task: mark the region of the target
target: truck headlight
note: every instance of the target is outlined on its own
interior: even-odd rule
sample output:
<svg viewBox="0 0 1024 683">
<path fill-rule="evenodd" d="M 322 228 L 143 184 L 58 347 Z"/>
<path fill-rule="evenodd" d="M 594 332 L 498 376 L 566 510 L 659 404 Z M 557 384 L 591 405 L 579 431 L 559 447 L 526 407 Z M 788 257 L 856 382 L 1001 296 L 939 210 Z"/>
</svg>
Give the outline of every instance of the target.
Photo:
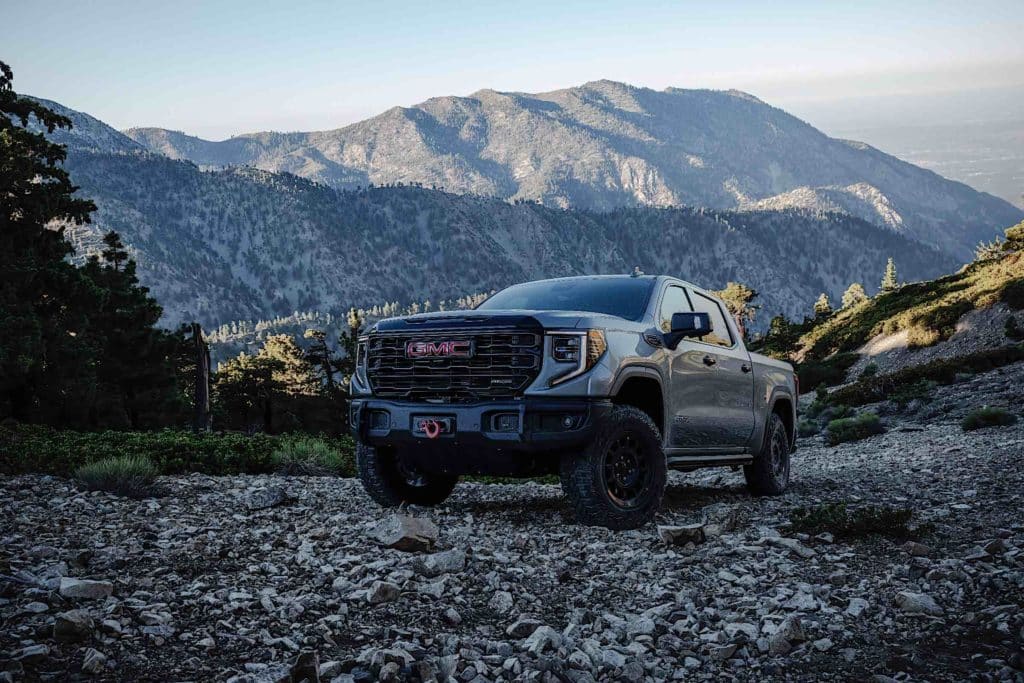
<svg viewBox="0 0 1024 683">
<path fill-rule="evenodd" d="M 362 337 L 357 342 L 355 358 L 355 365 L 356 371 L 365 370 L 367 363 L 367 349 L 368 337 Z"/>
<path fill-rule="evenodd" d="M 556 363 L 571 366 L 563 373 L 550 380 L 551 387 L 583 374 L 595 366 L 608 347 L 603 329 L 591 329 L 586 331 L 558 333 L 550 333 L 550 356 Z"/>
</svg>

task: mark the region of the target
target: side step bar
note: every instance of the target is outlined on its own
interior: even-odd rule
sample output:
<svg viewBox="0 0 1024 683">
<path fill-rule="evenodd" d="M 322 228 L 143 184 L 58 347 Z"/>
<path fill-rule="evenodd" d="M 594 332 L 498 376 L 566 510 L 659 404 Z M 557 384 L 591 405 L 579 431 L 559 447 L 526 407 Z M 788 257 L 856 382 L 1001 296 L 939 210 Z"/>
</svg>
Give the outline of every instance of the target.
<svg viewBox="0 0 1024 683">
<path fill-rule="evenodd" d="M 667 452 L 667 463 L 670 469 L 686 469 L 706 467 L 749 465 L 753 460 L 753 456 L 748 453 L 732 453 L 711 455 L 705 454 L 684 454 Z"/>
</svg>

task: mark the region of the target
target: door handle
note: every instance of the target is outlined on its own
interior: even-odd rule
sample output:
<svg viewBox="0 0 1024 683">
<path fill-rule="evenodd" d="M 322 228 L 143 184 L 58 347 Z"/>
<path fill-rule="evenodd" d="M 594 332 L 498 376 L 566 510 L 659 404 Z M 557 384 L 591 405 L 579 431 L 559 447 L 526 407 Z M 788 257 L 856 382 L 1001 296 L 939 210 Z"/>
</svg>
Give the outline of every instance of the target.
<svg viewBox="0 0 1024 683">
<path fill-rule="evenodd" d="M 714 366 L 717 362 L 715 358 L 709 355 L 705 355 L 703 358 L 703 363 L 708 366 Z"/>
<path fill-rule="evenodd" d="M 742 364 L 741 367 L 742 372 L 746 373 L 750 373 L 752 369 L 751 365 L 746 364 Z"/>
</svg>

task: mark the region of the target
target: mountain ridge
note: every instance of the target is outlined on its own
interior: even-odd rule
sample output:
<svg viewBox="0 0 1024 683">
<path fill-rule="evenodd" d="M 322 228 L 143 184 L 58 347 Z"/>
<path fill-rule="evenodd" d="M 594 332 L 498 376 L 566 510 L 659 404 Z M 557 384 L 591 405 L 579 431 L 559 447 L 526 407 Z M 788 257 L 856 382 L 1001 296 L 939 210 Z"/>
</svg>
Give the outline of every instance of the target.
<svg viewBox="0 0 1024 683">
<path fill-rule="evenodd" d="M 420 184 L 462 194 L 479 194 L 509 200 L 527 199 L 558 207 L 608 210 L 622 206 L 704 206 L 721 209 L 759 208 L 760 203 L 787 209 L 796 196 L 814 194 L 828 197 L 819 201 L 968 260 L 976 243 L 993 238 L 1004 227 L 1020 220 L 1024 214 L 1007 202 L 898 159 L 864 143 L 831 138 L 809 124 L 743 91 L 670 88 L 658 91 L 601 79 L 576 87 L 535 94 L 482 89 L 470 95 L 433 97 L 410 107 L 393 107 L 369 119 L 329 130 L 291 133 L 257 132 L 211 141 L 159 128 L 128 128 L 125 135 L 159 153 L 213 167 L 252 165 L 265 170 L 284 171 L 344 189 L 373 184 Z"/>
</svg>

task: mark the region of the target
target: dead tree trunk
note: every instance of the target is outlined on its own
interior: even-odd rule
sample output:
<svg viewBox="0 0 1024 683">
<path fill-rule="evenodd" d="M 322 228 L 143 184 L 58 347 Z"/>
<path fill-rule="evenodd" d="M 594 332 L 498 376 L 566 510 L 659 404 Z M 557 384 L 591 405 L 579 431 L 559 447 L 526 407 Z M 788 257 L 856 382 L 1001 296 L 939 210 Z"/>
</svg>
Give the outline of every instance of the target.
<svg viewBox="0 0 1024 683">
<path fill-rule="evenodd" d="M 201 327 L 198 323 L 192 323 L 191 327 L 196 363 L 194 402 L 194 414 L 193 427 L 194 431 L 209 431 L 212 427 L 212 418 L 210 406 L 210 353 L 209 348 L 203 337 Z"/>
</svg>

